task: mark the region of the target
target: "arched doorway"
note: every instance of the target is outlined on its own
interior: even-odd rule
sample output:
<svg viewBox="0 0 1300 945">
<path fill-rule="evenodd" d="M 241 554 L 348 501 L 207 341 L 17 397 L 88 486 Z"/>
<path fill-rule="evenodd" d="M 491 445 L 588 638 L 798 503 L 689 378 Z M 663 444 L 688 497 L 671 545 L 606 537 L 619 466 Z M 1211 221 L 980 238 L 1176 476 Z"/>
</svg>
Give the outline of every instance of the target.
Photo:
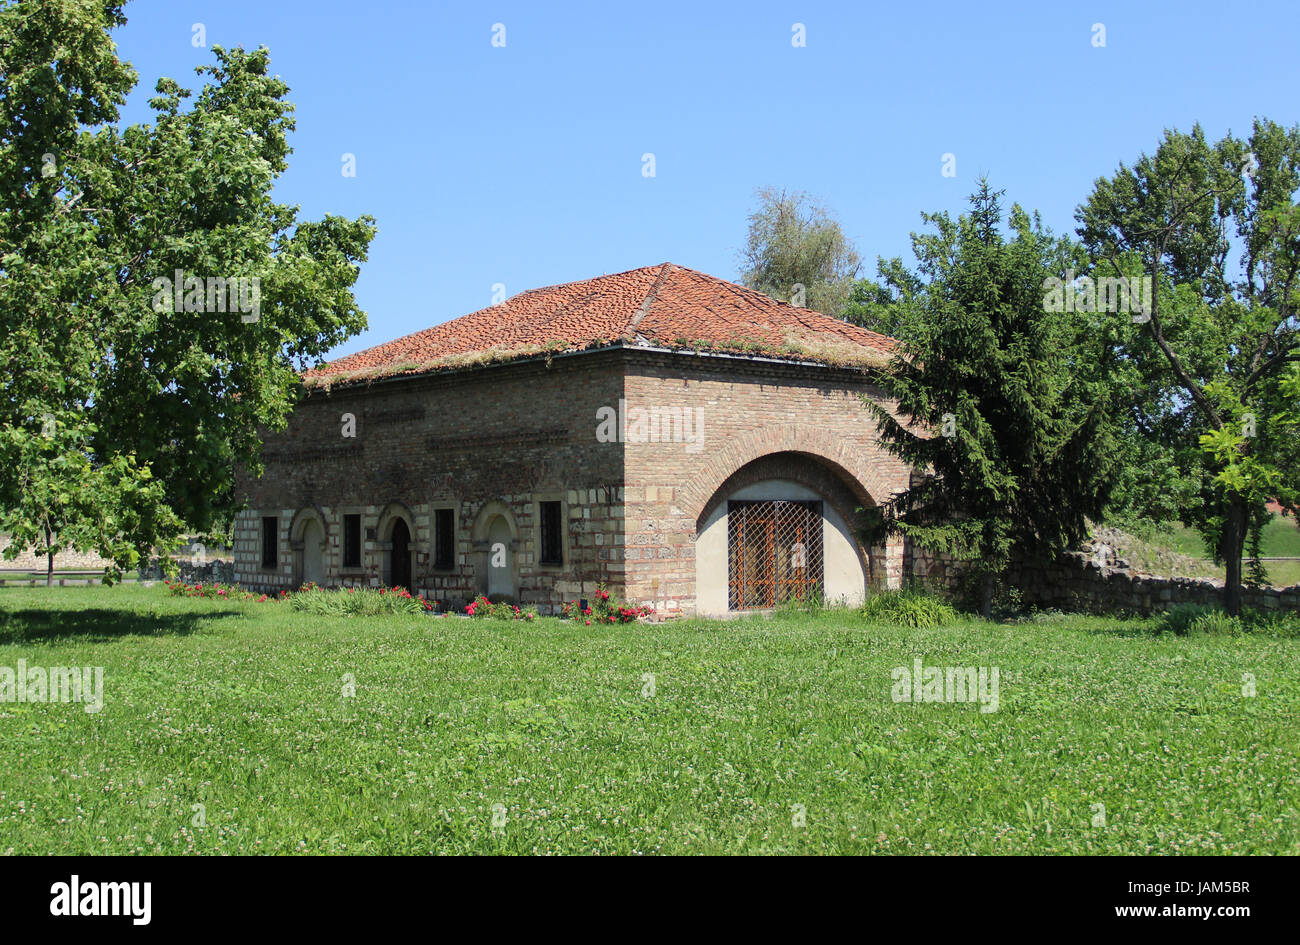
<svg viewBox="0 0 1300 945">
<path fill-rule="evenodd" d="M 389 572 L 386 583 L 390 586 L 411 589 L 411 538 L 409 529 L 404 519 L 399 518 L 394 521 L 391 536 L 391 549 L 389 555 Z"/>
<path fill-rule="evenodd" d="M 510 527 L 503 515 L 497 515 L 488 522 L 487 532 L 489 545 L 488 578 L 488 594 L 490 598 L 495 596 L 514 597 L 513 570 L 509 559 L 512 536 Z"/>
<path fill-rule="evenodd" d="M 705 615 L 775 607 L 785 601 L 822 598 L 825 602 L 861 603 L 866 594 L 871 564 L 870 552 L 859 540 L 855 510 L 871 502 L 864 490 L 827 461 L 804 453 L 785 452 L 768 455 L 747 463 L 725 480 L 705 505 L 697 522 L 695 555 L 697 612 Z"/>
<path fill-rule="evenodd" d="M 322 550 L 325 538 L 323 529 L 318 519 L 310 518 L 304 523 L 301 537 L 302 549 L 301 582 L 323 584 L 324 576 L 323 557 Z"/>
<path fill-rule="evenodd" d="M 517 599 L 519 582 L 518 557 L 519 535 L 510 506 L 502 500 L 491 500 L 478 511 L 471 531 L 472 543 L 475 554 L 475 582 L 478 593 L 485 594 L 494 600 L 507 599 L 513 601 Z"/>
<path fill-rule="evenodd" d="M 325 521 L 319 509 L 313 505 L 299 510 L 292 520 L 290 528 L 290 546 L 292 550 L 293 580 L 295 587 L 311 582 L 321 585 L 326 584 L 328 579 L 327 543 Z"/>
</svg>

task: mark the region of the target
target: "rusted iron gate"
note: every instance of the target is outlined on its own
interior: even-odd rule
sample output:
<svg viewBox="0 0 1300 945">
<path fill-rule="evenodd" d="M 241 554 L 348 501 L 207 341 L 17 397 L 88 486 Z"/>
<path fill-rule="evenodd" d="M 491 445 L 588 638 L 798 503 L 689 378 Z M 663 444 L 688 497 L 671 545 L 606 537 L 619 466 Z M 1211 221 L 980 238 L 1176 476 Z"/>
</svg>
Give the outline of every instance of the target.
<svg viewBox="0 0 1300 945">
<path fill-rule="evenodd" d="M 772 500 L 728 501 L 729 610 L 737 610 L 772 607 L 789 600 L 806 600 L 823 592 L 822 502 L 817 501 Z"/>
</svg>

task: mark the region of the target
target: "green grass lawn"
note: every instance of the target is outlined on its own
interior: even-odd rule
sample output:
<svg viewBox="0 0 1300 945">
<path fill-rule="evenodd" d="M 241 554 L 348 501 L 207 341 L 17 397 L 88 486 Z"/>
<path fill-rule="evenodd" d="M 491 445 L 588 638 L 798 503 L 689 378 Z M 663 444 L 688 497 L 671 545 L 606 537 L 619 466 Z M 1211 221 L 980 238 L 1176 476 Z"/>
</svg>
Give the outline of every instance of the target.
<svg viewBox="0 0 1300 945">
<path fill-rule="evenodd" d="M 1010 625 L 966 621 L 934 631 L 871 625 L 854 613 L 590 628 L 547 619 L 530 624 L 421 617 L 359 619 L 310 617 L 279 605 L 171 598 L 162 586 L 0 590 L 0 665 L 104 666 L 105 705 L 93 715 L 74 704 L 0 704 L 0 852 L 23 853 L 1300 853 L 1300 640 L 1259 635 L 1224 638 L 1153 636 L 1144 622 L 1068 617 Z M 974 704 L 894 703 L 891 670 L 918 657 L 928 666 L 998 666 L 1000 708 L 984 714 Z M 1243 673 L 1254 674 L 1256 697 L 1242 696 Z M 1105 804 L 1105 826 L 1093 826 L 1096 804 Z M 204 805 L 205 826 L 193 826 L 195 804 Z M 355 680 L 355 697 L 343 698 L 345 679 Z"/>
</svg>

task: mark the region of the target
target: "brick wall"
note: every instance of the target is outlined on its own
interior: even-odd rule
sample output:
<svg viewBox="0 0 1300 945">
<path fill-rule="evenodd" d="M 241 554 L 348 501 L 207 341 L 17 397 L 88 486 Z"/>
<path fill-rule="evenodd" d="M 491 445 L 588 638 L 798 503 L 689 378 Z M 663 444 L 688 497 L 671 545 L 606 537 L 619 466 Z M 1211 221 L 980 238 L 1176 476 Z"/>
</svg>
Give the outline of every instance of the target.
<svg viewBox="0 0 1300 945">
<path fill-rule="evenodd" d="M 869 505 L 905 487 L 911 470 L 880 447 L 875 428 L 859 396 L 881 397 L 860 373 L 761 360 L 676 354 L 631 353 L 624 395 L 629 406 L 694 408 L 702 443 L 627 443 L 627 590 L 630 597 L 663 610 L 692 612 L 696 604 L 694 541 L 697 527 L 714 502 L 743 485 L 763 479 L 787 479 L 809 486 L 837 507 L 841 516 L 851 523 L 858 507 Z M 896 587 L 902 576 L 902 542 L 891 542 L 888 548 L 872 549 L 867 565 L 878 581 Z"/>
<path fill-rule="evenodd" d="M 412 585 L 434 599 L 459 605 L 485 589 L 482 564 L 490 551 L 483 514 L 501 512 L 513 527 L 507 555 L 520 602 L 550 604 L 592 591 L 598 581 L 614 579 L 600 553 L 621 535 L 622 455 L 618 445 L 596 443 L 593 420 L 598 405 L 617 400 L 623 387 L 618 354 L 496 366 L 449 375 L 415 377 L 311 393 L 296 409 L 286 432 L 265 436 L 265 474 L 258 480 L 241 474 L 240 488 L 248 503 L 235 522 L 236 579 L 251 587 L 274 590 L 298 585 L 296 543 L 305 517 L 318 518 L 325 534 L 324 585 L 369 586 L 385 582 L 386 535 L 397 517 L 406 521 L 412 537 Z M 561 499 L 565 516 L 565 564 L 559 568 L 538 563 L 537 499 Z M 455 522 L 454 567 L 445 571 L 434 570 L 433 521 L 435 508 L 452 508 Z M 362 567 L 346 571 L 342 566 L 343 515 L 360 514 L 363 538 Z M 261 567 L 261 518 L 276 517 L 279 566 L 272 571 Z M 346 413 L 355 418 L 355 436 L 345 436 Z"/>
<path fill-rule="evenodd" d="M 708 503 L 728 479 L 754 461 L 785 452 L 789 476 L 823 483 L 844 515 L 907 484 L 908 469 L 881 450 L 858 394 L 878 395 L 861 374 L 815 366 L 682 354 L 616 349 L 314 392 L 297 408 L 287 431 L 265 438 L 266 473 L 260 479 L 240 478 L 248 508 L 237 518 L 235 556 L 238 581 L 268 591 L 297 585 L 303 522 L 312 517 L 323 527 L 325 585 L 368 585 L 385 581 L 386 533 L 398 516 L 411 527 L 414 588 L 455 606 L 483 590 L 488 541 L 481 532 L 486 516 L 504 510 L 514 526 L 510 552 L 520 602 L 540 604 L 544 612 L 605 582 L 613 593 L 668 613 L 693 611 L 696 597 L 694 547 L 697 524 Z M 654 442 L 600 442 L 601 409 L 618 411 L 623 407 L 689 411 L 702 421 L 702 440 Z M 560 568 L 538 564 L 537 500 L 542 499 L 563 501 L 565 562 Z M 452 507 L 456 521 L 455 567 L 445 573 L 433 570 L 433 510 Z M 341 568 L 343 515 L 361 514 L 364 542 L 362 568 L 348 572 Z M 902 545 L 874 550 L 870 560 L 883 580 L 896 584 L 902 573 Z M 260 568 L 262 516 L 275 517 L 279 563 L 274 570 Z M 355 437 L 344 437 L 344 413 L 355 416 Z"/>
</svg>

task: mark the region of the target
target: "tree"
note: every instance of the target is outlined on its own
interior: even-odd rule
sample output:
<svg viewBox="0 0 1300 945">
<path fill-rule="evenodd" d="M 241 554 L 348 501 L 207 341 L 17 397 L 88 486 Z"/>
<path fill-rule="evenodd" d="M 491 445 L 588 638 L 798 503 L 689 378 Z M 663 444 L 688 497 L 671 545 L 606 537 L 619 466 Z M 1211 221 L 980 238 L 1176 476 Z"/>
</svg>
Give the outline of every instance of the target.
<svg viewBox="0 0 1300 945">
<path fill-rule="evenodd" d="M 774 297 L 835 317 L 841 317 L 860 266 L 860 258 L 830 211 L 804 193 L 764 188 L 756 192 L 761 206 L 749 216 L 748 240 L 743 256 L 742 284 Z"/>
<path fill-rule="evenodd" d="M 1182 520 L 1198 529 L 1225 568 L 1224 608 L 1239 615 L 1242 601 L 1242 558 L 1247 537 L 1269 519 L 1266 502 L 1275 497 L 1294 512 L 1297 501 L 1300 419 L 1300 344 L 1296 308 L 1300 262 L 1300 131 L 1258 119 L 1245 142 L 1230 135 L 1213 145 L 1198 126 L 1188 134 L 1168 130 L 1154 153 L 1097 181 L 1090 197 L 1077 211 L 1078 231 L 1099 272 L 1117 273 L 1136 264 L 1150 284 L 1150 308 L 1131 317 L 1136 327 L 1121 343 L 1121 357 L 1139 367 L 1152 395 L 1139 405 L 1144 426 L 1177 456 L 1199 499 L 1183 506 Z M 1239 269 L 1228 266 L 1235 240 L 1240 253 Z"/>
<path fill-rule="evenodd" d="M 890 279 L 886 272 L 887 267 L 891 265 L 882 258 L 878 260 L 878 268 L 887 281 L 883 283 L 865 278 L 857 280 L 851 290 L 843 314 L 845 320 L 896 339 L 901 339 L 909 327 L 906 318 L 909 309 L 904 303 L 908 296 L 906 291 L 893 288 L 898 282 Z M 894 260 L 900 265 L 902 260 Z"/>
<path fill-rule="evenodd" d="M 979 579 L 983 614 L 990 615 L 995 585 L 1014 561 L 1062 551 L 1086 534 L 1087 520 L 1104 509 L 1120 454 L 1115 433 L 1113 390 L 1105 379 L 1105 341 L 1093 331 L 1092 314 L 1052 310 L 1045 302 L 1044 282 L 1064 272 L 1073 251 L 1068 241 L 1054 238 L 1017 205 L 1008 214 L 1009 239 L 1001 234 L 1000 194 L 983 181 L 971 200 L 971 211 L 954 222 L 946 213 L 922 215 L 937 232 L 911 237 L 919 268 L 913 273 L 898 263 L 881 268 L 887 283 L 899 295 L 901 345 L 879 384 L 894 406 L 863 399 L 880 428 L 884 446 L 921 473 L 910 488 L 877 508 L 871 541 L 889 532 L 904 534 L 919 544 L 968 562 Z"/>
<path fill-rule="evenodd" d="M 17 368 L 0 377 L 0 525 L 13 535 L 12 554 L 28 542 L 49 553 L 76 537 L 127 567 L 153 547 L 173 542 L 182 525 L 202 531 L 232 508 L 234 467 L 259 468 L 259 428 L 283 428 L 294 401 L 299 372 L 366 325 L 351 290 L 374 233 L 372 218 L 299 220 L 296 208 L 272 201 L 270 188 L 287 167 L 293 109 L 284 82 L 269 73 L 268 51 L 214 48 L 215 63 L 195 70 L 209 79 L 196 97 L 170 78 L 157 81 L 153 123 L 118 127 L 118 109 L 137 78 L 117 57 L 110 31 L 125 22 L 119 3 L 51 2 L 0 5 L 0 181 L 0 355 Z"/>
</svg>

